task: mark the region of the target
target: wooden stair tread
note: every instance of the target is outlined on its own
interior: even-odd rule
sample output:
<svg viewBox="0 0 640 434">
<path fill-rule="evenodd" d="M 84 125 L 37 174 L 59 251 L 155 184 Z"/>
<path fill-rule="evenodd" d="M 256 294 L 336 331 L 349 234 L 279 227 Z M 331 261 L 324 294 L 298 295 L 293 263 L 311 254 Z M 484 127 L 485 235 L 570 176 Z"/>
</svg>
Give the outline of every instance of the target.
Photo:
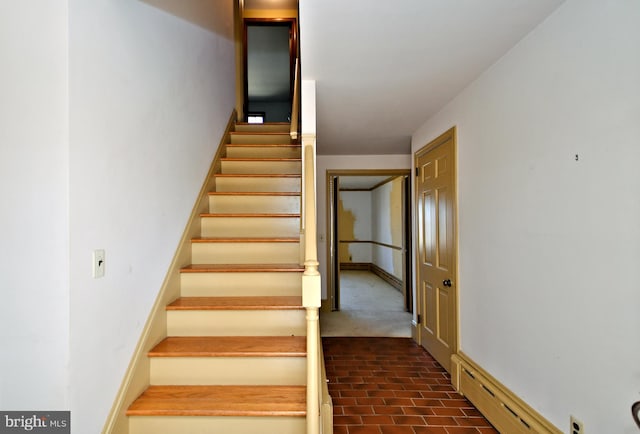
<svg viewBox="0 0 640 434">
<path fill-rule="evenodd" d="M 221 161 L 234 162 L 234 161 L 245 162 L 301 162 L 301 158 L 276 157 L 225 157 L 220 159 Z"/>
<path fill-rule="evenodd" d="M 306 410 L 306 386 L 151 386 L 134 401 L 127 411 L 127 416 L 301 416 L 305 416 Z"/>
<path fill-rule="evenodd" d="M 292 243 L 296 243 L 300 242 L 300 237 L 199 237 L 197 238 L 192 238 L 192 243 Z"/>
<path fill-rule="evenodd" d="M 281 121 L 277 122 L 270 121 L 272 122 L 253 123 L 241 121 L 237 121 L 235 125 L 250 126 L 262 126 L 260 125 L 267 126 L 271 125 L 282 126 L 286 125 L 291 126 L 290 122 Z"/>
<path fill-rule="evenodd" d="M 170 311 L 181 310 L 297 310 L 302 308 L 302 298 L 299 296 L 246 296 L 242 297 L 181 297 L 166 306 L 166 310 Z"/>
<path fill-rule="evenodd" d="M 245 131 L 232 131 L 228 134 L 241 136 L 244 135 L 263 135 L 268 136 L 283 135 L 290 136 L 290 132 L 267 132 L 259 131 L 261 132 Z"/>
<path fill-rule="evenodd" d="M 214 336 L 192 337 L 167 337 L 157 345 L 148 353 L 149 357 L 283 357 L 304 357 L 306 353 L 306 336 L 263 336 L 259 337 L 249 336 Z"/>
<path fill-rule="evenodd" d="M 301 195 L 300 192 L 219 192 L 215 191 L 213 192 L 209 192 L 208 195 L 213 196 L 289 196 L 296 197 Z"/>
<path fill-rule="evenodd" d="M 293 218 L 300 217 L 300 213 L 203 213 L 199 215 L 202 217 L 260 217 Z"/>
<path fill-rule="evenodd" d="M 249 178 L 253 177 L 260 178 L 301 178 L 301 174 L 236 174 L 222 173 L 218 173 L 213 176 L 218 177 L 228 177 Z"/>
<path fill-rule="evenodd" d="M 282 147 L 301 148 L 301 144 L 297 143 L 285 143 L 271 144 L 269 143 L 265 144 L 247 143 L 244 143 L 240 144 L 227 144 L 226 146 L 227 148 L 232 147 L 261 147 L 259 148 L 268 147 L 272 147 L 270 148 L 278 147 Z"/>
<path fill-rule="evenodd" d="M 180 272 L 187 273 L 212 272 L 303 272 L 305 267 L 298 264 L 192 264 L 182 268 Z"/>
</svg>

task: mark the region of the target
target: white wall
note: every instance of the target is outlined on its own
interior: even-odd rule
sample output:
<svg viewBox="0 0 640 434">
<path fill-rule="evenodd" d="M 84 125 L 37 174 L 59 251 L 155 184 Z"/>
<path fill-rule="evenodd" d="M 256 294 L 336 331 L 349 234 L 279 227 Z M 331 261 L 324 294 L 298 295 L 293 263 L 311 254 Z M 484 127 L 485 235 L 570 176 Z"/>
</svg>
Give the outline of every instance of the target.
<svg viewBox="0 0 640 434">
<path fill-rule="evenodd" d="M 139 1 L 71 0 L 69 4 L 70 144 L 69 208 L 71 233 L 70 238 L 70 404 L 75 432 L 94 433 L 101 430 L 149 312 L 164 278 L 182 232 L 234 104 L 234 56 L 232 36 L 232 1 L 217 2 L 219 14 L 227 14 L 226 26 L 212 32 Z M 106 249 L 106 276 L 100 280 L 91 278 L 91 254 L 94 249 Z"/>
<path fill-rule="evenodd" d="M 373 263 L 399 279 L 403 280 L 403 255 L 401 250 L 391 248 L 385 245 L 404 248 L 403 219 L 403 191 L 404 177 L 398 177 L 372 190 L 372 240 L 386 245 L 373 244 Z"/>
<path fill-rule="evenodd" d="M 320 271 L 322 278 L 322 298 L 327 299 L 327 251 L 326 234 L 328 233 L 327 224 L 327 196 L 326 192 L 327 182 L 327 170 L 353 170 L 390 169 L 408 169 L 411 165 L 411 155 L 317 155 L 317 225 L 319 238 L 318 243 L 318 256 L 320 264 Z"/>
<path fill-rule="evenodd" d="M 630 404 L 640 398 L 640 174 L 640 1 L 569 0 L 549 18 L 434 117 L 428 120 L 413 136 L 413 152 L 455 124 L 458 128 L 459 210 L 459 279 L 462 350 L 564 431 L 572 413 L 584 422 L 587 433 L 638 433 L 630 414 Z"/>
<path fill-rule="evenodd" d="M 67 376 L 69 311 L 68 306 L 68 268 L 67 175 L 68 171 L 67 76 L 67 1 L 36 1 L 0 2 L 0 96 L 0 196 L 3 202 L 0 217 L 0 290 L 3 299 L 0 305 L 0 409 L 5 410 L 66 410 L 68 406 Z"/>
<path fill-rule="evenodd" d="M 339 240 L 349 240 L 370 241 L 372 234 L 372 215 L 371 211 L 372 199 L 371 192 L 367 191 L 341 191 L 339 195 L 343 210 L 342 215 L 349 215 L 354 218 L 352 222 L 347 218 L 341 218 L 339 222 Z M 345 249 L 347 253 L 346 258 L 344 256 L 340 258 L 341 262 L 372 263 L 372 249 L 370 243 L 351 243 L 341 245 L 341 249 Z"/>
</svg>

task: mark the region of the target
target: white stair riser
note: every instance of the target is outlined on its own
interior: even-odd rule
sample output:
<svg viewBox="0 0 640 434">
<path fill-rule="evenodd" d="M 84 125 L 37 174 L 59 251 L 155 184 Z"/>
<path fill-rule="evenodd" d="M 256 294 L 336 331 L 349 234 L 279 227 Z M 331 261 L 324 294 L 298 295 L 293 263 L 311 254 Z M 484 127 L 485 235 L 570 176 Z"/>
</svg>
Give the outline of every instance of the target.
<svg viewBox="0 0 640 434">
<path fill-rule="evenodd" d="M 192 310 L 186 311 L 167 311 L 167 336 L 300 336 L 306 335 L 306 323 L 304 310 L 218 310 L 196 311 Z"/>
<path fill-rule="evenodd" d="M 300 434 L 306 432 L 306 419 L 302 417 L 270 417 L 266 416 L 256 417 L 223 416 L 217 417 L 179 416 L 131 416 L 129 426 L 129 434 L 210 434 L 215 433 L 238 434 Z"/>
<path fill-rule="evenodd" d="M 291 143 L 291 139 L 289 134 L 283 133 L 282 134 L 278 133 L 278 134 L 232 134 L 230 136 L 230 143 L 233 144 L 287 144 Z"/>
<path fill-rule="evenodd" d="M 290 130 L 290 124 L 286 123 L 282 123 L 278 124 L 237 124 L 235 127 L 235 131 L 240 132 L 250 132 L 254 133 L 269 132 L 278 132 L 285 133 L 289 134 Z"/>
<path fill-rule="evenodd" d="M 301 149 L 297 146 L 266 146 L 262 147 L 256 146 L 229 146 L 225 155 L 229 158 L 301 158 Z"/>
<path fill-rule="evenodd" d="M 181 296 L 186 297 L 231 296 L 285 296 L 290 295 L 301 296 L 301 272 L 217 272 L 215 273 L 181 273 Z"/>
<path fill-rule="evenodd" d="M 214 213 L 299 213 L 301 209 L 300 206 L 300 196 L 254 196 L 242 195 L 238 196 L 216 195 L 209 195 L 209 212 Z"/>
<path fill-rule="evenodd" d="M 251 242 L 247 243 L 237 242 L 212 242 L 202 243 L 192 243 L 192 264 L 243 264 L 260 263 L 264 264 L 285 263 L 292 264 L 299 260 L 300 256 L 300 251 L 299 242 Z"/>
<path fill-rule="evenodd" d="M 306 357 L 150 357 L 151 385 L 297 385 L 306 385 Z"/>
<path fill-rule="evenodd" d="M 222 192 L 301 192 L 301 179 L 298 177 L 288 178 L 268 177 L 216 177 L 216 190 Z"/>
<path fill-rule="evenodd" d="M 201 219 L 201 237 L 299 237 L 300 226 L 300 221 L 299 217 L 205 217 Z"/>
<path fill-rule="evenodd" d="M 250 161 L 242 160 L 238 161 L 234 160 L 223 160 L 221 163 L 221 173 L 226 174 L 301 174 L 301 163 L 298 161 L 276 161 L 266 160 Z"/>
</svg>

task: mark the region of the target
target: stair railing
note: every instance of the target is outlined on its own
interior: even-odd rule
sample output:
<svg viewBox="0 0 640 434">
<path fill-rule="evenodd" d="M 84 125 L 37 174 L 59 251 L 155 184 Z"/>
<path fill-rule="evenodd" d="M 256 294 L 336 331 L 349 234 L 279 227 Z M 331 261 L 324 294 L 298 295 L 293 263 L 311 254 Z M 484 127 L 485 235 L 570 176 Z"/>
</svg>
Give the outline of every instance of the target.
<svg viewBox="0 0 640 434">
<path fill-rule="evenodd" d="M 299 59 L 296 59 L 295 63 L 294 78 L 293 91 L 292 106 L 290 122 L 290 135 L 292 140 L 297 140 L 300 124 L 300 68 Z"/>
<path fill-rule="evenodd" d="M 290 123 L 290 137 L 293 142 L 297 142 L 300 137 L 301 123 L 300 124 L 301 118 L 300 114 L 301 106 L 301 88 L 300 69 L 299 58 L 296 58 L 295 65 L 292 105 Z M 299 263 L 304 266 L 305 260 L 305 239 L 304 235 L 305 231 L 305 209 L 304 205 L 305 193 L 304 188 L 301 189 L 300 236 L 300 248 Z M 302 164 L 303 168 L 301 176 L 301 183 L 303 187 L 305 185 L 304 154 L 304 148 L 302 151 Z"/>
<path fill-rule="evenodd" d="M 319 325 L 319 310 L 321 303 L 321 278 L 318 268 L 319 264 L 317 256 L 316 173 L 316 133 L 315 110 L 315 81 L 309 80 L 304 80 L 301 85 L 302 95 L 302 110 L 303 114 L 301 134 L 303 174 L 302 179 L 302 218 L 301 237 L 303 241 L 302 246 L 304 257 L 304 272 L 302 278 L 302 303 L 306 311 L 307 333 L 307 395 L 306 399 L 307 429 L 307 434 L 319 434 L 321 429 L 323 433 L 332 433 L 332 420 L 326 416 L 327 411 L 331 412 L 330 398 L 326 392 L 325 378 L 322 359 L 322 352 Z"/>
</svg>

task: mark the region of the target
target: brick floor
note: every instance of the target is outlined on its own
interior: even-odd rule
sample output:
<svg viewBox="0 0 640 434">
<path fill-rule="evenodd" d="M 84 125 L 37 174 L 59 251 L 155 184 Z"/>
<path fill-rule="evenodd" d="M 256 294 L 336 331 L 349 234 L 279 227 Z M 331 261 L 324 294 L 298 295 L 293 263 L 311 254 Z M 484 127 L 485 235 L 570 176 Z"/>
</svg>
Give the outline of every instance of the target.
<svg viewBox="0 0 640 434">
<path fill-rule="evenodd" d="M 450 376 L 428 353 L 411 339 L 404 338 L 325 337 L 323 343 L 329 390 L 334 406 L 334 434 L 499 434 L 471 403 L 455 391 L 450 383 Z"/>
</svg>

